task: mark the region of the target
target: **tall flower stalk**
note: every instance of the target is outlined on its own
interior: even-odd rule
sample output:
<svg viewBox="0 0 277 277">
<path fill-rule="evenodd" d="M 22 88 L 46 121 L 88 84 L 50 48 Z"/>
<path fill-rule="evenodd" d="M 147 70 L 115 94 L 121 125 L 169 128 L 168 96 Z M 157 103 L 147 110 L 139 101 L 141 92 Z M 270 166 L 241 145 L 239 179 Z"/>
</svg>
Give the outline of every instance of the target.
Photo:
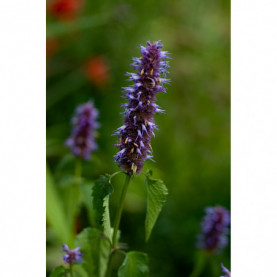
<svg viewBox="0 0 277 277">
<path fill-rule="evenodd" d="M 80 193 L 80 185 L 82 177 L 82 160 L 91 160 L 91 153 L 97 149 L 98 147 L 95 140 L 96 132 L 100 125 L 97 121 L 98 117 L 98 111 L 95 107 L 92 101 L 87 102 L 82 104 L 77 107 L 73 116 L 71 120 L 72 128 L 71 132 L 70 137 L 66 140 L 65 145 L 71 149 L 72 154 L 76 157 L 75 174 L 75 180 L 73 188 L 71 187 L 69 198 L 69 215 L 71 219 L 70 226 L 71 231 L 70 240 L 70 245 L 72 245 L 76 234 L 75 227 L 75 218 L 77 211 L 79 201 Z"/>
<path fill-rule="evenodd" d="M 167 51 L 162 51 L 162 45 L 160 41 L 152 43 L 148 42 L 146 47 L 140 46 L 142 56 L 139 58 L 133 58 L 133 63 L 131 64 L 137 73 L 127 73 L 128 79 L 134 83 L 131 86 L 123 88 L 124 94 L 129 103 L 123 103 L 124 110 L 123 115 L 125 116 L 123 125 L 114 132 L 118 135 L 119 140 L 116 146 L 120 149 L 115 156 L 115 160 L 121 168 L 126 174 L 126 179 L 122 191 L 117 212 L 115 218 L 112 240 L 112 250 L 108 264 L 106 275 L 108 277 L 111 275 L 112 258 L 117 246 L 117 236 L 121 218 L 124 202 L 127 192 L 129 183 L 132 176 L 140 173 L 144 165 L 145 160 L 152 158 L 151 138 L 154 137 L 154 129 L 157 127 L 154 121 L 154 114 L 163 112 L 160 107 L 156 104 L 156 93 L 166 91 L 164 85 L 170 81 L 165 78 L 168 66 L 166 59 L 168 55 Z M 164 199 L 160 203 L 161 206 L 165 201 Z M 167 194 L 166 187 L 163 192 Z M 163 187 L 163 182 L 159 184 Z M 158 209 L 157 217 L 160 210 Z M 152 229 L 153 225 L 149 228 Z"/>
<path fill-rule="evenodd" d="M 156 103 L 156 94 L 159 92 L 165 92 L 166 88 L 162 86 L 170 80 L 165 78 L 167 72 L 168 64 L 166 60 L 169 52 L 160 50 L 163 46 L 160 41 L 152 43 L 147 42 L 147 47 L 140 46 L 142 57 L 133 59 L 132 67 L 138 72 L 125 74 L 133 81 L 133 85 L 123 88 L 126 98 L 129 102 L 122 105 L 126 109 L 123 113 L 125 116 L 124 125 L 117 129 L 115 133 L 119 135 L 119 141 L 117 145 L 119 151 L 115 156 L 115 160 L 124 171 L 131 175 L 135 173 L 139 174 L 143 167 L 145 160 L 153 157 L 150 141 L 154 134 L 154 129 L 158 127 L 154 122 L 154 113 L 163 112 Z M 123 203 L 125 198 L 130 179 L 127 175 L 123 189 L 119 207 L 116 217 L 114 231 L 113 241 L 112 243 L 114 248 L 116 245 L 116 237 L 120 222 L 121 215 L 123 207 Z"/>
<path fill-rule="evenodd" d="M 159 92 L 165 92 L 166 90 L 164 84 L 169 82 L 169 79 L 164 78 L 167 72 L 168 63 L 165 59 L 169 56 L 167 52 L 160 49 L 163 47 L 159 41 L 153 43 L 147 42 L 147 47 L 140 46 L 142 57 L 133 59 L 132 67 L 138 72 L 134 73 L 126 73 L 133 82 L 131 86 L 123 88 L 128 103 L 121 105 L 126 109 L 123 113 L 125 117 L 123 126 L 117 129 L 115 133 L 119 135 L 119 141 L 117 145 L 119 152 L 115 155 L 115 160 L 123 170 L 128 172 L 131 176 L 135 172 L 136 174 L 140 173 L 144 165 L 144 161 L 153 157 L 151 144 L 151 139 L 154 135 L 154 129 L 158 127 L 154 122 L 154 114 L 163 112 L 156 103 L 156 94 Z"/>
</svg>

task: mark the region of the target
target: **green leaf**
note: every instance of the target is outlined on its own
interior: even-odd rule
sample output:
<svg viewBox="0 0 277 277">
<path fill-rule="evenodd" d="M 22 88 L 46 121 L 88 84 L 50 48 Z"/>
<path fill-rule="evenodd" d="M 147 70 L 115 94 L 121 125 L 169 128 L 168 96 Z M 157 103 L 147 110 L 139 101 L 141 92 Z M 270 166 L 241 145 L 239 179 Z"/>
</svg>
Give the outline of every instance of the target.
<svg viewBox="0 0 277 277">
<path fill-rule="evenodd" d="M 77 237 L 75 243 L 75 247 L 81 246 L 80 252 L 83 253 L 83 260 L 80 266 L 87 272 L 88 276 L 93 277 L 102 277 L 104 272 L 106 268 L 105 267 L 107 263 L 110 249 L 110 246 L 107 240 L 104 239 L 101 230 L 94 228 L 85 228 Z"/>
<path fill-rule="evenodd" d="M 65 266 L 58 266 L 60 267 L 56 267 L 50 275 L 50 277 L 61 277 L 66 276 L 67 272 L 69 271 L 63 267 Z"/>
<path fill-rule="evenodd" d="M 100 240 L 99 255 L 99 275 L 97 276 L 101 277 L 105 277 L 106 270 L 110 253 L 111 249 L 111 245 L 110 244 L 107 240 L 102 239 Z"/>
<path fill-rule="evenodd" d="M 50 171 L 48 167 L 47 166 L 46 173 L 46 213 L 47 221 L 53 229 L 57 237 L 60 241 L 62 243 L 68 243 L 69 239 L 69 230 L 66 218 L 66 215 L 62 205 L 62 202 L 59 195 L 56 187 L 54 183 L 53 178 Z"/>
<path fill-rule="evenodd" d="M 67 221 L 68 223 L 70 235 L 70 240 L 69 244 L 71 247 L 74 241 L 75 233 L 74 228 L 75 230 L 75 220 L 77 215 L 80 208 L 80 204 L 81 200 L 80 195 L 80 186 L 78 182 L 74 176 L 63 176 L 65 177 L 60 180 L 59 185 L 60 190 L 65 209 Z"/>
<path fill-rule="evenodd" d="M 99 177 L 93 186 L 92 190 L 93 204 L 93 208 L 96 212 L 96 222 L 101 225 L 103 226 L 105 235 L 110 239 L 111 242 L 112 238 L 112 233 L 110 221 L 109 208 L 109 195 L 113 192 L 113 188 L 110 182 L 110 175 L 106 174 L 108 175 L 103 175 Z"/>
<path fill-rule="evenodd" d="M 95 212 L 93 208 L 93 206 L 91 194 L 93 183 L 84 181 L 83 183 L 82 181 L 80 188 L 81 196 L 81 200 L 87 210 L 90 223 L 91 226 L 95 226 L 96 224 L 95 216 Z"/>
<path fill-rule="evenodd" d="M 75 242 L 75 246 L 77 247 L 81 246 L 80 252 L 84 254 L 83 255 L 82 267 L 85 269 L 89 276 L 97 276 L 98 266 L 98 256 L 99 240 L 101 233 L 101 231 L 97 229 L 93 228 L 86 228 L 79 235 L 78 234 Z"/>
<path fill-rule="evenodd" d="M 146 241 L 148 241 L 150 237 L 152 230 L 161 211 L 163 206 L 166 201 L 166 197 L 168 193 L 168 191 L 163 181 L 159 179 L 154 179 L 152 178 L 148 175 L 145 180 L 145 182 L 147 190 L 147 207 L 146 214 L 145 227 L 145 231 Z"/>
<path fill-rule="evenodd" d="M 123 262 L 118 271 L 118 277 L 145 277 L 149 275 L 148 261 L 148 257 L 147 254 L 139 252 L 133 251 L 127 253 L 125 258 Z"/>
</svg>

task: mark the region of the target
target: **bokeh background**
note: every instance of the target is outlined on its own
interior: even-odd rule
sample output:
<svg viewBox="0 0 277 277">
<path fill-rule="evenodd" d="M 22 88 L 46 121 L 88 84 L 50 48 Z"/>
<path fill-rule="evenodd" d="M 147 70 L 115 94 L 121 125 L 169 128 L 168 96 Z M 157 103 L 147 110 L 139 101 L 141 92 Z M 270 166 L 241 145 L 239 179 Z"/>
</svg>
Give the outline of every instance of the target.
<svg viewBox="0 0 277 277">
<path fill-rule="evenodd" d="M 125 102 L 121 95 L 121 87 L 129 85 L 124 74 L 131 71 L 131 58 L 140 56 L 138 44 L 144 45 L 148 41 L 162 40 L 165 49 L 171 53 L 169 77 L 172 81 L 167 94 L 159 93 L 158 104 L 165 110 L 167 114 L 155 115 L 155 120 L 159 127 L 152 145 L 156 162 L 147 162 L 144 168 L 153 170 L 154 177 L 163 179 L 169 190 L 168 200 L 159 218 L 148 243 L 144 243 L 145 188 L 142 177 L 137 177 L 130 187 L 121 223 L 122 236 L 121 241 L 127 242 L 129 249 L 147 252 L 150 258 L 150 276 L 188 276 L 194 265 L 198 252 L 195 246 L 196 237 L 200 230 L 200 222 L 204 214 L 204 207 L 220 204 L 230 210 L 230 0 L 175 0 L 145 1 L 55 0 L 47 2 L 47 161 L 50 176 L 62 200 L 61 206 L 66 205 L 66 179 L 74 174 L 74 159 L 64 145 L 64 141 L 70 134 L 70 120 L 76 105 L 92 99 L 99 111 L 101 127 L 98 132 L 97 142 L 100 148 L 92 155 L 91 161 L 83 163 L 83 175 L 87 182 L 93 182 L 101 174 L 114 172 L 118 170 L 112 159 L 117 150 L 113 145 L 116 141 L 116 137 L 110 135 L 122 124 L 120 103 Z M 58 264 L 63 264 L 61 250 L 61 241 L 51 226 L 47 221 L 47 274 Z M 221 253 L 213 257 L 214 264 L 218 263 L 218 272 L 213 273 L 208 264 L 201 276 L 220 276 L 220 261 L 230 268 L 230 246 Z M 111 214 L 113 218 L 122 180 L 121 176 L 114 178 L 115 193 L 111 196 Z M 85 208 L 81 206 L 75 228 L 80 231 L 89 224 Z M 52 205 L 52 199 L 47 198 L 48 205 Z"/>
</svg>

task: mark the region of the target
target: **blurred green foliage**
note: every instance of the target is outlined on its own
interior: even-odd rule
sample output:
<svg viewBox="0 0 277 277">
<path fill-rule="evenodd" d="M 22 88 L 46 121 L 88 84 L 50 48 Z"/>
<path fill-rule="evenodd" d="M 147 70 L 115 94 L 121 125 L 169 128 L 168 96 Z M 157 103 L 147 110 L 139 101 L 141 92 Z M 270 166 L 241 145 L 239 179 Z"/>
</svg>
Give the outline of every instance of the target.
<svg viewBox="0 0 277 277">
<path fill-rule="evenodd" d="M 121 224 L 121 241 L 127 242 L 131 249 L 145 252 L 149 254 L 150 277 L 188 276 L 192 269 L 198 252 L 195 246 L 196 235 L 200 230 L 200 222 L 204 214 L 204 207 L 219 204 L 230 209 L 230 0 L 179 0 L 115 1 L 85 0 L 73 19 L 61 19 L 48 8 L 47 15 L 47 162 L 52 175 L 51 184 L 57 190 L 49 192 L 56 196 L 60 195 L 62 203 L 58 204 L 52 196 L 47 196 L 47 201 L 50 206 L 53 201 L 58 208 L 57 216 L 63 216 L 59 206 L 66 208 L 67 203 L 65 189 L 68 185 L 68 180 L 74 175 L 75 161 L 63 143 L 70 133 L 70 120 L 76 105 L 93 99 L 100 114 L 99 120 L 101 124 L 97 140 L 99 148 L 92 156 L 92 160 L 83 164 L 83 175 L 85 179 L 82 188 L 85 200 L 79 211 L 78 228 L 83 229 L 93 222 L 92 215 L 88 215 L 89 202 L 91 183 L 101 175 L 119 170 L 112 160 L 117 150 L 113 145 L 117 138 L 110 135 L 122 124 L 120 103 L 125 102 L 121 95 L 121 87 L 128 85 L 125 73 L 133 70 L 130 66 L 131 58 L 140 56 L 138 45 L 149 41 L 162 40 L 165 49 L 171 53 L 169 77 L 172 81 L 168 88 L 168 94 L 158 94 L 158 103 L 167 113 L 155 117 L 159 130 L 152 142 L 156 164 L 150 161 L 146 163 L 145 168 L 153 170 L 153 177 L 162 179 L 168 187 L 169 195 L 148 243 L 144 243 L 145 198 L 146 192 L 142 177 L 138 176 L 130 185 Z M 52 270 L 55 266 L 63 263 L 61 257 L 61 236 L 65 232 L 63 227 L 57 222 L 60 233 L 56 234 L 49 220 L 47 220 L 47 271 Z M 220 261 L 230 268 L 230 248 L 214 258 L 213 263 L 218 265 L 217 273 L 213 275 L 208 266 L 201 276 L 220 276 Z M 111 197 L 111 218 L 113 218 L 123 178 L 117 175 L 112 182 L 115 190 Z"/>
</svg>

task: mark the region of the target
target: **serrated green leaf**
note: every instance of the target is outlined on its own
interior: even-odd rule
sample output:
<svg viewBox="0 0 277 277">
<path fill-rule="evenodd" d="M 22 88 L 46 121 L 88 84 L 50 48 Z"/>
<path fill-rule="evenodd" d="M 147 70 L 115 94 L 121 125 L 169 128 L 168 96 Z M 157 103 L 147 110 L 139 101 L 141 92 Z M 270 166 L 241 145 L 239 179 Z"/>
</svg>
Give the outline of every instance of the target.
<svg viewBox="0 0 277 277">
<path fill-rule="evenodd" d="M 125 258 L 123 262 L 118 271 L 118 277 L 147 277 L 149 274 L 148 262 L 148 258 L 147 254 L 135 251 L 132 251 L 127 253 Z"/>
<path fill-rule="evenodd" d="M 92 188 L 93 206 L 96 212 L 96 222 L 101 225 L 103 226 L 105 235 L 111 240 L 112 240 L 112 233 L 110 221 L 109 208 L 109 195 L 113 192 L 113 188 L 110 182 L 110 175 L 106 174 L 108 175 L 103 175 L 99 177 L 95 183 Z"/>
<path fill-rule="evenodd" d="M 50 277 L 61 277 L 66 276 L 66 275 L 68 271 L 65 267 L 64 269 L 64 266 L 60 266 L 58 267 L 57 267 L 51 272 Z"/>
<path fill-rule="evenodd" d="M 149 239 L 153 228 L 160 213 L 164 204 L 166 201 L 166 197 L 168 193 L 168 191 L 163 181 L 159 179 L 154 179 L 149 176 L 147 176 L 145 180 L 145 182 L 147 190 L 147 206 L 146 215 L 145 226 L 145 230 L 146 242 Z"/>
<path fill-rule="evenodd" d="M 49 224 L 53 229 L 57 237 L 60 241 L 62 243 L 68 243 L 69 239 L 69 230 L 65 212 L 61 203 L 63 203 L 62 202 L 59 195 L 55 185 L 50 171 L 47 166 L 46 173 L 46 199 L 47 197 L 46 206 L 46 214 L 47 220 Z"/>
<path fill-rule="evenodd" d="M 103 272 L 106 268 L 104 267 L 106 266 L 110 248 L 108 241 L 103 238 L 101 230 L 94 228 L 85 228 L 77 237 L 75 243 L 75 247 L 81 246 L 80 252 L 83 253 L 83 260 L 80 266 L 87 272 L 88 276 L 93 277 L 103 277 Z"/>
</svg>

